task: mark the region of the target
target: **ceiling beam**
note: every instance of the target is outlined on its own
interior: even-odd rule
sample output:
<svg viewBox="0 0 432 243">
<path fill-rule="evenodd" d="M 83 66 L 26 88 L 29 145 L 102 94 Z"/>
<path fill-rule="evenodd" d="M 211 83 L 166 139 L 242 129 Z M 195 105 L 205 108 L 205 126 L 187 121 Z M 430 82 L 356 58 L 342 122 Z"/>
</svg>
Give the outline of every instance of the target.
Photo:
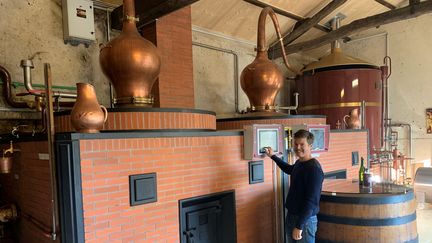
<svg viewBox="0 0 432 243">
<path fill-rule="evenodd" d="M 397 8 L 397 7 L 385 0 L 375 0 L 375 1 L 388 8 L 392 10 Z"/>
<path fill-rule="evenodd" d="M 137 24 L 137 28 L 140 29 L 147 24 L 165 15 L 175 11 L 191 4 L 200 0 L 135 0 L 135 8 L 136 14 L 139 18 L 139 22 Z M 120 6 L 111 13 L 111 28 L 114 29 L 121 30 L 122 28 L 123 10 L 123 6 Z"/>
<path fill-rule="evenodd" d="M 267 7 L 271 7 L 274 11 L 274 12 L 278 14 L 292 19 L 298 21 L 303 21 L 306 19 L 303 17 L 298 15 L 287 11 L 268 4 L 262 2 L 258 0 L 244 0 L 244 1 L 259 7 L 263 8 Z M 332 30 L 331 29 L 323 25 L 317 24 L 312 27 L 314 27 L 324 32 L 329 32 Z"/>
<path fill-rule="evenodd" d="M 307 19 L 297 27 L 291 32 L 283 37 L 283 41 L 285 47 L 286 46 L 291 43 L 305 33 L 312 27 L 317 24 L 323 19 L 347 1 L 348 0 L 334 0 L 328 4 L 312 17 Z M 278 49 L 280 50 L 279 40 L 270 45 L 269 52 L 270 53 Z"/>
<path fill-rule="evenodd" d="M 349 35 L 382 25 L 409 19 L 424 15 L 432 12 L 432 0 L 427 0 L 413 4 L 406 7 L 400 8 L 365 18 L 356 20 L 347 25 L 340 27 L 340 28 L 325 35 L 312 40 L 290 45 L 286 47 L 286 53 L 293 53 L 313 49 L 325 45 Z M 279 50 L 274 52 L 274 58 L 281 57 L 281 51 Z"/>
</svg>

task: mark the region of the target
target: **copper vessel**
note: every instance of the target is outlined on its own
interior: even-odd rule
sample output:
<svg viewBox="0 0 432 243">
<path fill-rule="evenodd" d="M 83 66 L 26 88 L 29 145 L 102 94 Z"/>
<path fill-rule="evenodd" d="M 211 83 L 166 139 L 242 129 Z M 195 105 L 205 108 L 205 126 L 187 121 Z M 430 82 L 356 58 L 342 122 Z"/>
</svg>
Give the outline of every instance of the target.
<svg viewBox="0 0 432 243">
<path fill-rule="evenodd" d="M 359 129 L 361 128 L 360 119 L 359 109 L 357 108 L 353 108 L 349 113 L 349 114 L 344 116 L 343 119 L 345 126 L 348 129 Z"/>
<path fill-rule="evenodd" d="M 11 157 L 6 157 L 2 156 L 4 157 L 0 157 L 0 173 L 10 173 L 12 170 L 12 166 L 13 158 Z"/>
<path fill-rule="evenodd" d="M 0 173 L 10 173 L 12 170 L 12 166 L 13 158 L 12 156 L 14 152 L 13 142 L 11 140 L 10 142 L 10 146 L 8 149 L 4 149 L 3 152 L 2 156 L 0 159 Z M 5 156 L 9 153 L 11 155 L 7 156 Z"/>
<path fill-rule="evenodd" d="M 268 59 L 267 47 L 265 37 L 265 24 L 266 16 L 269 15 L 273 22 L 278 37 L 281 43 L 281 50 L 282 48 L 284 62 L 288 69 L 289 69 L 296 73 L 290 68 L 286 59 L 286 56 L 283 44 L 278 21 L 275 13 L 270 7 L 266 7 L 261 12 L 258 23 L 257 50 L 257 54 L 255 60 L 244 68 L 241 74 L 241 87 L 248 97 L 250 104 L 250 110 L 261 112 L 263 111 L 268 112 L 275 111 L 275 107 L 274 102 L 276 97 L 282 86 L 283 81 L 283 77 L 282 73 L 273 62 Z"/>
<path fill-rule="evenodd" d="M 123 0 L 123 26 L 121 34 L 116 38 L 107 43 L 100 51 L 100 64 L 104 73 L 110 80 L 114 87 L 116 95 L 114 102 L 117 106 L 149 106 L 151 107 L 154 101 L 151 95 L 151 89 L 159 74 L 160 70 L 160 57 L 156 48 L 151 42 L 143 38 L 139 33 L 136 27 L 137 18 L 135 16 L 135 11 L 134 0 Z"/>
<path fill-rule="evenodd" d="M 105 107 L 101 105 L 99 105 L 94 88 L 91 84 L 83 83 L 77 83 L 77 97 L 76 102 L 72 109 L 70 117 L 72 125 L 77 132 L 86 133 L 96 133 L 103 128 L 103 126 L 107 118 L 108 113 Z"/>
</svg>

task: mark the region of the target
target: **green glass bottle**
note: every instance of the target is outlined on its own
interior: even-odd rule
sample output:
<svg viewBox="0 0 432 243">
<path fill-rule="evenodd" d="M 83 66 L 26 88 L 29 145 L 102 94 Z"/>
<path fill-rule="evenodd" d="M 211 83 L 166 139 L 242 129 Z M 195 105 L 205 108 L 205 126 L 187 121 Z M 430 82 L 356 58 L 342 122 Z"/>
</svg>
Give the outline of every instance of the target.
<svg viewBox="0 0 432 243">
<path fill-rule="evenodd" d="M 361 162 L 359 170 L 359 185 L 363 185 L 364 183 L 364 174 L 365 170 L 364 163 L 364 159 L 365 158 L 361 157 Z"/>
</svg>

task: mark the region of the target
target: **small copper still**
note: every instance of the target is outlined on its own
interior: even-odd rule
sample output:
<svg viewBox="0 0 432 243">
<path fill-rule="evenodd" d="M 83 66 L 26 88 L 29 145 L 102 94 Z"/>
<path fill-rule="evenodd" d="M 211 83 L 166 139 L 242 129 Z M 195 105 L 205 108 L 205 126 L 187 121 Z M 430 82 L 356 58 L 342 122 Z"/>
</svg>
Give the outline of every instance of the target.
<svg viewBox="0 0 432 243">
<path fill-rule="evenodd" d="M 116 95 L 114 102 L 117 106 L 127 107 L 146 106 L 151 106 L 154 102 L 151 93 L 151 89 L 159 74 L 161 61 L 156 47 L 149 41 L 143 38 L 137 30 L 136 23 L 139 19 L 135 17 L 135 11 L 134 0 L 123 0 L 123 26 L 121 34 L 116 38 L 107 43 L 100 51 L 100 62 L 103 72 L 110 80 L 114 87 Z"/>
<path fill-rule="evenodd" d="M 103 126 L 107 118 L 108 113 L 106 108 L 98 103 L 95 91 L 93 85 L 86 83 L 77 83 L 77 99 L 75 104 L 71 112 L 71 122 L 76 131 L 84 133 L 96 133 L 103 128 Z"/>
<path fill-rule="evenodd" d="M 13 159 L 12 155 L 14 151 L 13 150 L 13 144 L 11 140 L 10 145 L 11 146 L 7 149 L 3 150 L 3 154 L 1 158 L 0 159 L 0 173 L 10 173 L 12 170 L 12 165 Z M 8 152 L 11 155 L 7 156 Z"/>
<path fill-rule="evenodd" d="M 278 21 L 275 13 L 270 7 L 266 7 L 261 12 L 258 23 L 257 50 L 257 55 L 254 61 L 243 69 L 241 76 L 241 87 L 248 97 L 250 104 L 250 111 L 261 111 L 270 112 L 275 111 L 274 101 L 282 86 L 283 78 L 282 73 L 273 62 L 268 59 L 268 55 L 265 37 L 265 24 L 266 16 L 269 15 L 272 20 L 281 45 L 283 59 L 285 64 L 288 69 L 296 73 L 289 65 L 287 60 L 283 43 L 283 39 L 281 35 Z"/>
<path fill-rule="evenodd" d="M 347 129 L 359 129 L 361 128 L 360 119 L 359 109 L 357 108 L 355 108 L 351 110 L 347 116 L 346 114 L 343 118 L 343 121 Z"/>
</svg>

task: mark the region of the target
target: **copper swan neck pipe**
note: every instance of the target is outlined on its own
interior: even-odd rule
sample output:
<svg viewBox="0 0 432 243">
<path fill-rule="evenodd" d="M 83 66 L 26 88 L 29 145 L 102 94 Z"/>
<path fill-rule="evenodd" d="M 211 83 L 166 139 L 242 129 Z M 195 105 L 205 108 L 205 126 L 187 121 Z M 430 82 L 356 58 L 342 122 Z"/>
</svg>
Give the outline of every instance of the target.
<svg viewBox="0 0 432 243">
<path fill-rule="evenodd" d="M 281 34 L 279 25 L 276 14 L 275 13 L 271 7 L 265 7 L 261 12 L 258 23 L 257 47 L 257 49 L 258 55 L 263 54 L 267 55 L 267 51 L 268 49 L 266 44 L 265 31 L 265 24 L 267 15 L 269 15 L 272 20 L 279 41 L 281 46 L 283 60 L 285 65 L 287 69 L 295 73 L 295 74 L 299 74 L 299 72 L 292 68 L 289 64 L 286 55 L 285 46 L 284 48 L 283 38 Z"/>
</svg>

